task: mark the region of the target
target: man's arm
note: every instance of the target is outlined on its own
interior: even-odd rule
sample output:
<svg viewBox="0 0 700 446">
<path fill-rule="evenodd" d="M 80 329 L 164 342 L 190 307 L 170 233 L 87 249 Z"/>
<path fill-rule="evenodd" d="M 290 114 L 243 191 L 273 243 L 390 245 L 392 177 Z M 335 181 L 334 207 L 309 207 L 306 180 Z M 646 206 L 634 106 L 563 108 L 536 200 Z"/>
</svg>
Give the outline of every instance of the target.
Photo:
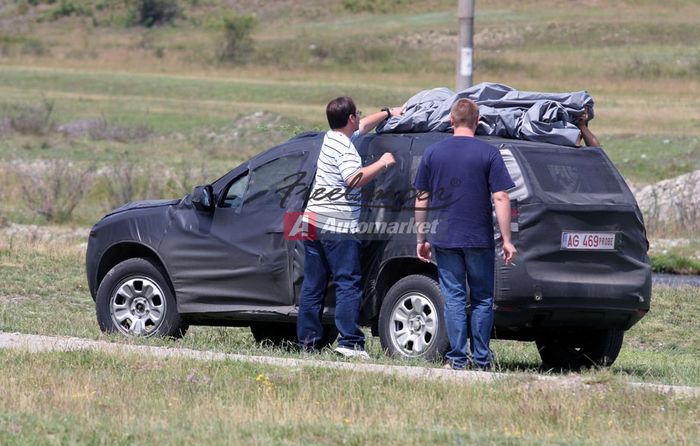
<svg viewBox="0 0 700 446">
<path fill-rule="evenodd" d="M 395 158 L 393 156 L 390 152 L 386 152 L 381 156 L 379 160 L 358 170 L 347 178 L 346 182 L 347 186 L 354 188 L 360 188 L 362 187 L 371 181 L 381 172 L 396 164 Z"/>
<path fill-rule="evenodd" d="M 390 116 L 400 116 L 403 114 L 404 108 L 394 107 L 389 109 L 389 114 L 385 111 L 380 111 L 367 116 L 361 119 L 359 125 L 359 132 L 361 136 L 371 131 L 380 123 L 386 119 Z"/>
<path fill-rule="evenodd" d="M 428 191 L 418 190 L 417 192 L 415 204 L 415 220 L 417 239 L 417 243 L 416 254 L 419 259 L 425 262 L 430 262 L 432 258 L 431 246 L 427 239 L 427 234 L 425 233 L 428 211 L 428 207 L 430 194 Z"/>
<path fill-rule="evenodd" d="M 599 141 L 595 134 L 592 132 L 588 126 L 589 116 L 587 107 L 585 107 L 583 112 L 577 124 L 581 134 L 578 142 L 579 146 L 582 138 L 586 146 L 600 147 Z"/>
<path fill-rule="evenodd" d="M 493 192 L 492 197 L 494 201 L 496 216 L 503 242 L 504 259 L 506 264 L 511 264 L 515 257 L 517 251 L 511 241 L 511 210 L 509 197 L 506 191 Z"/>
<path fill-rule="evenodd" d="M 591 131 L 587 125 L 579 126 L 581 132 L 581 136 L 586 146 L 593 147 L 600 147 L 599 141 L 595 134 Z"/>
</svg>

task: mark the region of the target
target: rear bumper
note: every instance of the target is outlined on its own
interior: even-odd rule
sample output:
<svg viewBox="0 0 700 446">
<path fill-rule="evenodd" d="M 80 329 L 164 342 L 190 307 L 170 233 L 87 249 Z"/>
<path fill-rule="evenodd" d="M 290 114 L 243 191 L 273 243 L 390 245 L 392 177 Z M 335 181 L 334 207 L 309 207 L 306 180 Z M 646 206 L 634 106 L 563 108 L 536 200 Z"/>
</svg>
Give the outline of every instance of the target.
<svg viewBox="0 0 700 446">
<path fill-rule="evenodd" d="M 495 327 L 498 338 L 515 339 L 531 339 L 548 332 L 566 330 L 628 329 L 638 322 L 649 310 L 652 291 L 651 269 L 648 263 L 628 259 L 614 266 L 602 263 L 582 262 L 552 263 L 546 272 L 537 262 L 525 262 L 517 267 L 507 267 L 500 264 L 497 271 L 497 288 L 495 298 Z"/>
<path fill-rule="evenodd" d="M 576 306 L 572 306 L 571 302 L 552 303 L 545 305 L 522 305 L 502 304 L 496 305 L 494 325 L 497 337 L 503 339 L 533 339 L 544 333 L 555 330 L 592 330 L 616 328 L 626 330 L 633 326 L 648 312 L 648 308 L 611 306 L 611 302 L 603 302 L 599 299 L 588 299 L 584 301 L 577 301 Z"/>
</svg>

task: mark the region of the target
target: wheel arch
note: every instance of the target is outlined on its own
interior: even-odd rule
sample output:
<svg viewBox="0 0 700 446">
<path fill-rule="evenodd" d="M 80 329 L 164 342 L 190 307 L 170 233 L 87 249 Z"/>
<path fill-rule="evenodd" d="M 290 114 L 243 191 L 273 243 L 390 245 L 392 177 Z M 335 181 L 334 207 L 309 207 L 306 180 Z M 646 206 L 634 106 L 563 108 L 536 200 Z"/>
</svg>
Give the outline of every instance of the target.
<svg viewBox="0 0 700 446">
<path fill-rule="evenodd" d="M 94 301 L 96 299 L 97 289 L 108 272 L 116 265 L 126 260 L 133 258 L 146 258 L 151 260 L 157 264 L 163 271 L 168 285 L 177 302 L 177 299 L 173 285 L 168 271 L 164 263 L 154 249 L 144 244 L 130 241 L 116 243 L 109 247 L 101 257 L 96 273 L 94 290 L 90 290 Z"/>
<path fill-rule="evenodd" d="M 399 280 L 410 275 L 417 274 L 427 275 L 438 281 L 438 276 L 437 265 L 434 263 L 427 263 L 422 261 L 415 257 L 395 257 L 383 263 L 378 272 L 375 287 L 376 297 L 377 295 L 375 311 L 377 315 L 385 295 L 393 285 Z"/>
</svg>

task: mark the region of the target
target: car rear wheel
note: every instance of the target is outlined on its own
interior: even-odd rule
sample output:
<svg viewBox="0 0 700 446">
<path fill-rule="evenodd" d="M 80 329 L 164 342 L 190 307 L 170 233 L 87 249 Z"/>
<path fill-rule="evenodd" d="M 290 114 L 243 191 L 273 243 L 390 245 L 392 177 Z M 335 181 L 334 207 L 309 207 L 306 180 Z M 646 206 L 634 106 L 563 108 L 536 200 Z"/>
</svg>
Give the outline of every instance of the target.
<svg viewBox="0 0 700 446">
<path fill-rule="evenodd" d="M 132 258 L 117 264 L 105 276 L 98 289 L 96 299 L 96 316 L 101 330 L 105 332 L 119 332 L 125 335 L 142 337 L 161 336 L 179 338 L 186 332 L 187 326 L 180 317 L 172 290 L 165 278 L 166 274 L 158 264 L 148 258 Z"/>
<path fill-rule="evenodd" d="M 426 275 L 417 274 L 404 277 L 393 285 L 384 298 L 379 315 L 379 331 L 382 348 L 389 356 L 419 357 L 431 360 L 439 359 L 447 352 L 449 345 L 446 333 L 444 318 L 444 301 L 437 281 Z"/>
<path fill-rule="evenodd" d="M 542 367 L 546 369 L 561 369 L 576 370 L 586 367 L 608 367 L 614 363 L 622 347 L 624 331 L 617 329 L 590 331 L 573 335 L 559 336 L 553 333 L 546 338 L 542 338 L 536 341 L 537 346 L 542 360 Z"/>
<path fill-rule="evenodd" d="M 274 346 L 296 346 L 297 342 L 296 328 L 296 324 L 290 323 L 261 322 L 251 324 L 250 329 L 257 343 L 268 344 Z M 316 349 L 321 349 L 333 344 L 338 335 L 338 331 L 334 325 L 323 325 L 324 333 L 323 337 L 316 345 Z"/>
</svg>

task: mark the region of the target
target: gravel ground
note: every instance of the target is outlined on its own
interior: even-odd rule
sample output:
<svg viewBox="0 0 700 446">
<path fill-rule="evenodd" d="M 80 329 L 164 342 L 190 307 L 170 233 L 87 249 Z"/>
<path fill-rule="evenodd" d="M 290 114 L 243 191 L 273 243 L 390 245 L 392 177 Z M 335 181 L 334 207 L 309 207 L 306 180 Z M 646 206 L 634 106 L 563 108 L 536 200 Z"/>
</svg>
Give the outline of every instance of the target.
<svg viewBox="0 0 700 446">
<path fill-rule="evenodd" d="M 523 378 L 528 386 L 544 386 L 548 388 L 586 388 L 596 384 L 587 383 L 586 378 L 576 374 L 561 376 L 553 376 L 511 373 L 472 371 L 458 371 L 435 368 L 411 366 L 396 366 L 351 362 L 254 356 L 187 349 L 124 344 L 61 336 L 47 336 L 0 332 L 0 348 L 28 350 L 33 352 L 95 350 L 112 353 L 149 355 L 157 358 L 176 357 L 210 361 L 227 360 L 292 368 L 313 367 L 360 372 L 380 373 L 414 379 L 440 380 L 467 383 L 494 382 L 508 378 Z M 630 386 L 650 391 L 683 396 L 700 397 L 700 387 L 681 386 L 628 382 Z"/>
<path fill-rule="evenodd" d="M 659 286 L 680 287 L 685 286 L 700 287 L 700 276 L 694 275 L 681 275 L 658 273 L 652 274 L 652 282 L 654 286 L 661 285 Z"/>
</svg>

